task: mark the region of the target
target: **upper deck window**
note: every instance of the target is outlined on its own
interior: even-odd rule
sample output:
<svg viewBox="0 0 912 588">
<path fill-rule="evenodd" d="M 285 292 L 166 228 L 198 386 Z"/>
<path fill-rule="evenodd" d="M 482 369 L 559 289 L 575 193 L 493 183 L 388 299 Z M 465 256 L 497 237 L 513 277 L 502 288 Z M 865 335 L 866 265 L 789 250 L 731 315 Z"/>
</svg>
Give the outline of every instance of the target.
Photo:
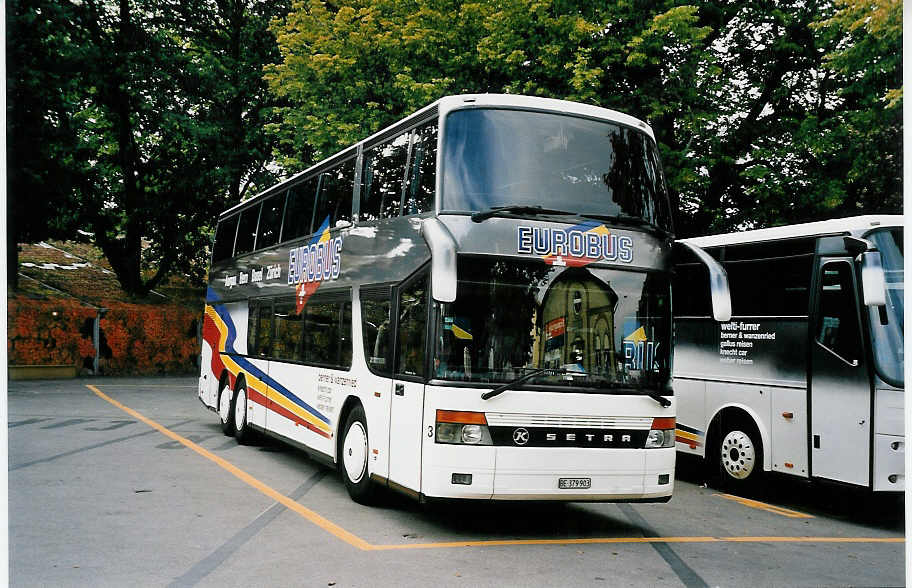
<svg viewBox="0 0 912 588">
<path fill-rule="evenodd" d="M 495 206 L 534 205 L 584 214 L 636 217 L 663 229 L 670 229 L 670 213 L 665 183 L 654 142 L 643 132 L 618 124 L 553 113 L 497 109 L 471 109 L 452 112 L 446 119 L 443 160 L 443 191 L 442 210 L 457 212 L 482 211 Z"/>
</svg>

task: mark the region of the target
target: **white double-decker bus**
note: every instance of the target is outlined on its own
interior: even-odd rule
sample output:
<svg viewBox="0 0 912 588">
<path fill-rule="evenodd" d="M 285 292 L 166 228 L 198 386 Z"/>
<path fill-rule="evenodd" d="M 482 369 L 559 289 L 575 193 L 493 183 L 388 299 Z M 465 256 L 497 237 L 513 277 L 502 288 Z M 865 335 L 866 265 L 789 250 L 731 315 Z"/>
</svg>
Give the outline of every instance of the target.
<svg viewBox="0 0 912 588">
<path fill-rule="evenodd" d="M 562 101 L 515 96 L 473 95 L 447 97 L 220 215 L 216 232 L 205 315 L 199 399 L 219 416 L 224 431 L 244 444 L 255 430 L 286 441 L 339 468 L 350 495 L 367 503 L 383 485 L 417 498 L 446 498 L 623 501 L 667 501 L 673 493 L 675 416 L 671 384 L 670 211 L 653 131 L 645 123 L 614 111 Z"/>
<path fill-rule="evenodd" d="M 684 240 L 720 261 L 727 272 L 731 292 L 732 320 L 718 323 L 710 319 L 710 295 L 703 287 L 704 268 L 696 259 L 682 259 L 676 266 L 675 307 L 675 391 L 678 402 L 677 450 L 701 456 L 726 485 L 736 487 L 752 484 L 765 472 L 777 472 L 810 479 L 834 481 L 877 491 L 904 490 L 904 328 L 903 222 L 901 216 L 863 216 Z"/>
</svg>

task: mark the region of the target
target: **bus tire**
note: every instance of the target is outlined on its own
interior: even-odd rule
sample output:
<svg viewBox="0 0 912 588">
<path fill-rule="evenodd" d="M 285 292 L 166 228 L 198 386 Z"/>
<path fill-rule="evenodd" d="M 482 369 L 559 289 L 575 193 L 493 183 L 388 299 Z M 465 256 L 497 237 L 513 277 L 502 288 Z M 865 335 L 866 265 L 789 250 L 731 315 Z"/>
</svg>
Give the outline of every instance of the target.
<svg viewBox="0 0 912 588">
<path fill-rule="evenodd" d="M 719 481 L 722 487 L 734 491 L 743 491 L 755 486 L 763 474 L 763 449 L 760 435 L 756 427 L 747 416 L 728 420 L 722 422 L 715 453 L 718 467 L 718 473 Z"/>
<path fill-rule="evenodd" d="M 227 380 L 226 380 L 221 387 L 218 400 L 218 412 L 221 428 L 223 432 L 226 436 L 230 436 L 234 435 L 234 418 L 233 393 Z"/>
<path fill-rule="evenodd" d="M 346 489 L 353 500 L 361 504 L 369 504 L 373 502 L 375 491 L 375 484 L 371 481 L 368 469 L 368 457 L 369 453 L 368 432 L 363 407 L 359 404 L 353 408 L 346 418 L 340 453 L 339 466 Z"/>
<path fill-rule="evenodd" d="M 239 444 L 248 444 L 252 441 L 253 432 L 250 428 L 247 417 L 247 391 L 245 383 L 241 382 L 238 386 L 234 396 L 233 406 L 234 410 L 233 414 L 234 436 Z"/>
</svg>

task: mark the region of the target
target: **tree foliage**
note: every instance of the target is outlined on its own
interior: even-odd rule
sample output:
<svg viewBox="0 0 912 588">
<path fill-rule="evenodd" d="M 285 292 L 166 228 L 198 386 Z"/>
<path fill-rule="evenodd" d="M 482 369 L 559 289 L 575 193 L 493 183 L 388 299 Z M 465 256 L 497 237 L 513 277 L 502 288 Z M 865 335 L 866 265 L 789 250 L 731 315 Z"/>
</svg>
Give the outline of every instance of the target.
<svg viewBox="0 0 912 588">
<path fill-rule="evenodd" d="M 677 1 L 596 3 L 567 0 L 341 0 L 332 3 L 298 0 L 287 17 L 273 22 L 283 61 L 266 69 L 270 89 L 289 103 L 272 129 L 286 149 L 283 164 L 296 170 L 361 138 L 444 94 L 468 92 L 519 93 L 576 100 L 621 110 L 647 120 L 655 129 L 671 189 L 679 235 L 690 235 L 748 226 L 762 226 L 868 212 L 894 212 L 900 209 L 901 173 L 899 131 L 901 6 L 896 0 L 820 2 L 786 0 L 764 3 L 730 1 L 687 4 Z"/>
<path fill-rule="evenodd" d="M 187 1 L 85 0 L 81 2 L 15 2 L 10 17 L 15 24 L 9 41 L 16 49 L 10 60 L 11 79 L 15 81 L 8 112 L 12 129 L 9 152 L 19 154 L 9 192 L 16 238 L 42 238 L 41 223 L 87 231 L 104 252 L 126 292 L 143 296 L 173 270 L 202 272 L 213 219 L 228 203 L 236 203 L 252 185 L 271 182 L 272 139 L 263 132 L 273 101 L 262 80 L 262 64 L 278 57 L 276 48 L 265 27 L 276 11 L 288 10 L 279 3 L 252 4 L 238 0 Z M 27 215 L 35 191 L 29 184 L 39 185 L 55 208 L 47 217 Z"/>
</svg>

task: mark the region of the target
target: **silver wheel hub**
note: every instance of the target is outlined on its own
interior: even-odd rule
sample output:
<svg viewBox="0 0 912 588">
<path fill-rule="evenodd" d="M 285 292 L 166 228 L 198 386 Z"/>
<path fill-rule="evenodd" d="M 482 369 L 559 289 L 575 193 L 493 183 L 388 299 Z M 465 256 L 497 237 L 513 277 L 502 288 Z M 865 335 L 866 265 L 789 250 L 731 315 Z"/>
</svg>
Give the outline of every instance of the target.
<svg viewBox="0 0 912 588">
<path fill-rule="evenodd" d="M 721 445 L 721 463 L 726 473 L 733 478 L 740 480 L 746 479 L 752 472 L 755 466 L 756 456 L 756 450 L 749 436 L 742 431 L 731 431 L 724 438 Z"/>
<path fill-rule="evenodd" d="M 229 419 L 231 406 L 231 392 L 230 388 L 226 386 L 222 391 L 219 398 L 219 416 L 222 423 L 226 423 Z"/>
<path fill-rule="evenodd" d="M 235 427 L 237 431 L 242 431 L 246 422 L 246 412 L 247 404 L 246 389 L 241 387 L 238 391 L 235 403 L 235 413 L 234 417 Z"/>
<path fill-rule="evenodd" d="M 362 423 L 358 422 L 354 422 L 348 430 L 345 437 L 343 445 L 343 465 L 347 476 L 350 481 L 354 483 L 360 482 L 366 472 L 367 466 L 367 435 Z"/>
</svg>

